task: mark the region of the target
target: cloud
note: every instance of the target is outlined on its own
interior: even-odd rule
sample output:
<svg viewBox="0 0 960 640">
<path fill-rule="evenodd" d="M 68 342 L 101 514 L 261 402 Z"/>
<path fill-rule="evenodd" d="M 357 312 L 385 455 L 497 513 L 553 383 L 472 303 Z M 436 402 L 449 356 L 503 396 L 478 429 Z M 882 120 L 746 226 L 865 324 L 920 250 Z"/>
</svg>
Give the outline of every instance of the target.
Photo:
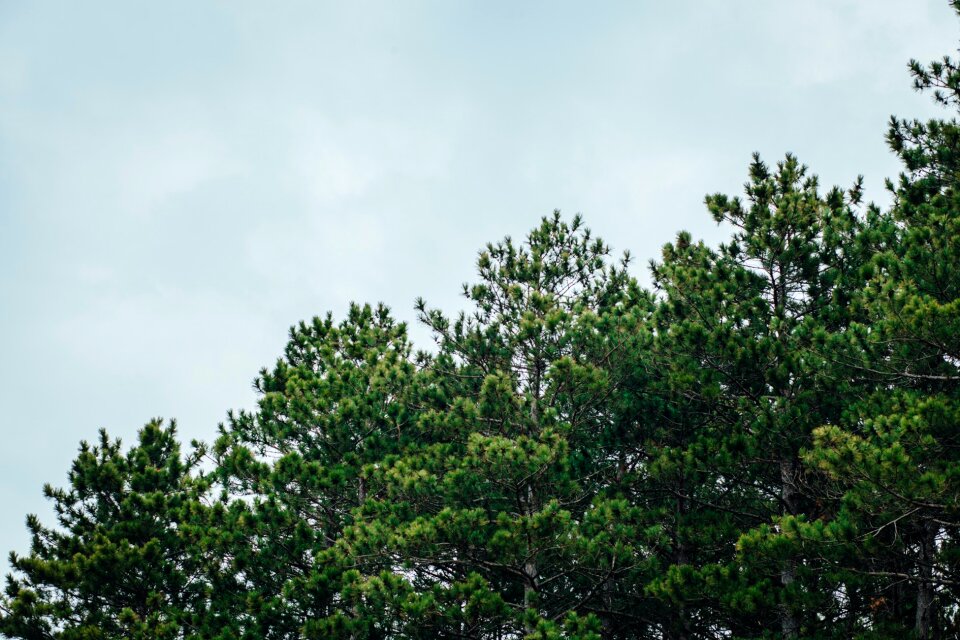
<svg viewBox="0 0 960 640">
<path fill-rule="evenodd" d="M 111 138 L 117 146 L 110 155 L 115 161 L 114 167 L 101 167 L 95 179 L 117 181 L 117 210 L 133 216 L 145 216 L 155 212 L 167 200 L 191 191 L 204 184 L 234 174 L 237 170 L 236 161 L 231 155 L 228 143 L 208 128 L 164 128 L 142 131 L 134 129 L 119 133 L 113 130 Z"/>
<path fill-rule="evenodd" d="M 738 192 L 751 151 L 758 148 L 773 160 L 793 149 L 830 183 L 866 173 L 869 186 L 896 168 L 881 139 L 887 113 L 924 113 L 902 70 L 907 57 L 931 58 L 953 47 L 956 24 L 944 2 L 821 0 L 789 4 L 754 0 L 734 3 L 530 3 L 481 9 L 456 3 L 292 3 L 267 9 L 259 3 L 157 4 L 146 13 L 125 3 L 0 5 L 0 282 L 6 304 L 0 318 L 0 350 L 9 362 L 0 385 L 7 423 L 18 439 L 0 465 L 16 475 L 2 483 L 32 500 L 41 481 L 61 477 L 77 440 L 105 425 L 127 437 L 151 415 L 181 416 L 186 436 L 210 435 L 227 409 L 251 403 L 250 379 L 281 352 L 287 327 L 303 317 L 344 309 L 349 300 L 387 301 L 407 320 L 417 294 L 441 308 L 456 310 L 460 282 L 472 279 L 475 251 L 486 241 L 523 233 L 554 208 L 585 214 L 587 223 L 617 249 L 632 249 L 641 267 L 680 226 L 713 240 L 720 234 L 701 207 L 705 192 Z M 0 547 L 23 546 L 23 539 L 2 531 Z"/>
</svg>

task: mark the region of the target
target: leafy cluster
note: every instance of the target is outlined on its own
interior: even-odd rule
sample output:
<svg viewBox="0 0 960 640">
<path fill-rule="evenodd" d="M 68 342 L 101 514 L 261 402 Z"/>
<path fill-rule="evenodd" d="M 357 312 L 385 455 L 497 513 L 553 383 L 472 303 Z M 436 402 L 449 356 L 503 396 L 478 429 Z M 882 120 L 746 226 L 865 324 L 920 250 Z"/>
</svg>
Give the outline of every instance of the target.
<svg viewBox="0 0 960 640">
<path fill-rule="evenodd" d="M 580 219 L 549 215 L 522 242 L 507 238 L 479 252 L 476 281 L 463 287 L 468 310 L 452 317 L 418 300 L 418 317 L 436 339 L 432 349 L 418 352 L 387 308 L 356 304 L 341 322 L 328 315 L 294 327 L 283 357 L 257 377 L 258 408 L 231 414 L 213 444 L 182 455 L 173 425 L 150 421 L 128 451 L 102 433 L 97 445 L 82 444 L 65 489 L 45 488 L 59 520 L 52 528 L 30 515 L 31 552 L 17 556 L 0 602 L 0 634 L 25 639 L 167 638 L 278 639 L 298 638 L 405 639 L 447 638 L 552 640 L 742 638 L 947 638 L 960 636 L 960 123 L 954 120 L 892 121 L 886 138 L 905 168 L 888 186 L 894 202 L 885 209 L 863 203 L 860 178 L 848 189 L 822 189 L 816 177 L 791 154 L 772 167 L 754 156 L 743 196 L 708 195 L 706 209 L 731 235 L 714 248 L 682 231 L 651 264 L 653 290 L 645 290 Z M 926 66 L 911 61 L 915 85 L 948 109 L 960 108 L 960 65 L 948 58 Z"/>
</svg>

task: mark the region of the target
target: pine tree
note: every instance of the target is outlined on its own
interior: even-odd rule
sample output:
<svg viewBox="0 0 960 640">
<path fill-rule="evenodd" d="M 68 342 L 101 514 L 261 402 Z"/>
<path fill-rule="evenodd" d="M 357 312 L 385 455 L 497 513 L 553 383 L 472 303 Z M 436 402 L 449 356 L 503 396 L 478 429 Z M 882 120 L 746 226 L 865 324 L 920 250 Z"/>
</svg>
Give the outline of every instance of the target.
<svg viewBox="0 0 960 640">
<path fill-rule="evenodd" d="M 598 336 L 608 311 L 623 304 L 632 286 L 623 269 L 609 265 L 607 245 L 593 238 L 577 216 L 568 224 L 555 212 L 518 245 L 509 238 L 486 247 L 477 260 L 480 281 L 463 289 L 475 309 L 452 320 L 418 302 L 422 320 L 436 333 L 438 353 L 420 356 L 430 408 L 422 413 L 417 424 L 419 445 L 371 472 L 372 483 L 392 506 L 391 516 L 400 522 L 387 536 L 374 538 L 369 547 L 386 544 L 404 563 L 413 591 L 444 599 L 419 624 L 434 625 L 430 634 L 475 637 L 554 637 L 558 632 L 586 638 L 614 625 L 613 592 L 637 562 L 636 546 L 642 544 L 631 506 L 623 501 L 599 499 L 605 475 L 615 475 L 618 462 L 612 430 L 618 428 L 605 404 L 615 389 Z M 462 593 L 462 600 L 451 600 L 450 593 Z"/>
<path fill-rule="evenodd" d="M 214 580 L 195 533 L 203 530 L 206 481 L 195 474 L 199 455 L 182 458 L 173 423 L 166 427 L 157 419 L 140 430 L 137 444 L 124 454 L 119 440 L 110 440 L 103 430 L 97 445 L 82 444 L 69 474 L 69 488 L 44 487 L 45 496 L 54 502 L 58 526 L 45 527 L 35 515 L 26 519 L 32 538 L 30 554 L 22 556 L 11 552 L 10 560 L 15 573 L 8 576 L 5 595 L 0 602 L 0 633 L 10 638 L 140 638 L 145 639 L 214 637 L 222 622 L 212 610 Z"/>
<path fill-rule="evenodd" d="M 869 313 L 869 322 L 852 327 L 844 363 L 850 376 L 871 380 L 878 391 L 848 419 L 820 429 L 807 459 L 834 479 L 842 507 L 836 522 L 826 531 L 831 541 L 843 541 L 854 549 L 855 563 L 843 565 L 848 572 L 874 581 L 873 616 L 885 629 L 912 626 L 918 639 L 954 636 L 960 629 L 956 608 L 960 587 L 956 582 L 960 493 L 960 452 L 955 434 L 960 414 L 960 195 L 960 125 L 954 120 L 909 121 L 892 118 L 887 140 L 906 168 L 897 181 L 888 185 L 895 198 L 892 209 L 874 221 L 883 246 L 873 261 L 873 277 L 862 293 L 862 303 Z M 950 58 L 924 66 L 914 60 L 909 64 L 918 90 L 932 90 L 935 101 L 955 109 L 960 102 L 960 70 Z"/>
<path fill-rule="evenodd" d="M 706 483 L 684 497 L 735 517 L 723 520 L 729 551 L 739 535 L 754 527 L 781 527 L 784 520 L 819 517 L 818 508 L 805 497 L 799 455 L 815 428 L 835 418 L 843 408 L 844 383 L 829 362 L 809 348 L 812 334 L 819 329 L 842 327 L 848 321 L 846 308 L 860 276 L 861 257 L 854 251 L 860 224 L 852 206 L 860 202 L 860 182 L 847 193 L 834 189 L 821 196 L 817 179 L 790 155 L 772 171 L 755 156 L 746 188 L 747 201 L 718 194 L 707 198 L 707 206 L 716 221 L 733 227 L 732 240 L 715 252 L 682 233 L 675 244 L 665 247 L 663 263 L 653 265 L 655 284 L 664 295 L 657 347 L 673 372 L 672 393 L 683 402 L 701 405 L 708 415 L 698 422 L 684 452 L 693 471 L 708 469 Z M 754 560 L 729 556 L 726 564 L 703 565 L 700 578 L 714 583 L 725 575 L 731 584 L 712 589 L 723 605 L 742 617 L 731 630 L 738 635 L 758 635 L 776 619 L 785 639 L 811 632 L 819 622 L 804 613 L 826 605 L 822 596 L 830 591 L 795 558 L 778 552 L 777 548 L 750 547 Z"/>
<path fill-rule="evenodd" d="M 224 541 L 223 553 L 232 558 L 232 567 L 247 593 L 243 627 L 251 638 L 289 638 L 312 628 L 314 633 L 341 633 L 346 637 L 375 624 L 347 604 L 344 590 L 351 592 L 357 566 L 377 574 L 377 566 L 341 555 L 336 544 L 369 496 L 362 470 L 365 464 L 377 463 L 401 448 L 410 418 L 404 397 L 415 373 L 405 326 L 392 320 L 388 308 L 352 305 L 345 320 L 336 324 L 330 315 L 293 327 L 284 355 L 272 370 L 263 370 L 254 385 L 261 395 L 256 411 L 233 414 L 215 446 L 219 477 L 231 501 L 226 529 L 234 534 Z"/>
</svg>

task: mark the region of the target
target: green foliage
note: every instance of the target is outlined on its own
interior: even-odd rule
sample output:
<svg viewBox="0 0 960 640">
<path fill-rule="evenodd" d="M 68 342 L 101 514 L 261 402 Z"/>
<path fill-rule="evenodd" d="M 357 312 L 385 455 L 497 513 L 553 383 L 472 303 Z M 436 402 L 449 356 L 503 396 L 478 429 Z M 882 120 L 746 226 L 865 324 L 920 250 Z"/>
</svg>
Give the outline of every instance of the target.
<svg viewBox="0 0 960 640">
<path fill-rule="evenodd" d="M 340 629 L 348 637 L 357 632 L 357 623 L 344 609 L 344 602 L 356 598 L 354 572 L 359 568 L 376 574 L 390 565 L 387 559 L 361 562 L 344 555 L 340 542 L 346 529 L 355 522 L 355 511 L 369 499 L 364 467 L 399 451 L 415 414 L 406 399 L 415 372 L 404 325 L 395 323 L 385 307 L 354 306 L 344 321 L 336 325 L 329 315 L 294 327 L 284 355 L 272 371 L 263 370 L 254 385 L 261 394 L 257 412 L 233 414 L 214 447 L 219 480 L 232 500 L 229 527 L 239 534 L 224 541 L 221 551 L 247 592 L 240 622 L 243 632 L 253 638 L 286 638 L 305 629 Z M 352 611 L 365 611 L 359 604 Z"/>
<path fill-rule="evenodd" d="M 0 632 L 12 638 L 161 638 L 202 637 L 218 626 L 219 613 L 212 610 L 219 597 L 212 592 L 217 582 L 209 560 L 198 544 L 205 528 L 207 508 L 202 500 L 208 485 L 202 477 L 193 474 L 198 462 L 197 456 L 182 458 L 173 425 L 165 428 L 158 419 L 141 429 L 137 445 L 124 454 L 120 443 L 101 432 L 98 445 L 83 443 L 69 473 L 69 488 L 44 487 L 44 495 L 54 503 L 58 526 L 48 529 L 32 514 L 26 520 L 33 539 L 29 555 L 11 553 L 10 560 L 18 575 L 8 576 L 4 599 L 0 603 Z"/>
</svg>

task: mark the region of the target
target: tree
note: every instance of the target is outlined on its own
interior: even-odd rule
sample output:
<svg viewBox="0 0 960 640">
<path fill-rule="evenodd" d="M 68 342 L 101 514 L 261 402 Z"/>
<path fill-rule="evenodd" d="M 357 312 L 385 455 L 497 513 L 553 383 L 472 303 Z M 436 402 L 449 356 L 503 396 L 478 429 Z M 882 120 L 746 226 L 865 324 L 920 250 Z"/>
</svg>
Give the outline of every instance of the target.
<svg viewBox="0 0 960 640">
<path fill-rule="evenodd" d="M 746 189 L 746 201 L 717 194 L 705 200 L 714 219 L 733 228 L 732 240 L 714 252 L 683 233 L 665 249 L 663 263 L 653 265 L 655 285 L 663 294 L 657 345 L 665 369 L 671 371 L 673 397 L 706 413 L 695 425 L 683 451 L 692 475 L 702 478 L 696 490 L 679 496 L 731 516 L 717 521 L 726 533 L 710 533 L 731 544 L 753 527 L 780 527 L 783 520 L 820 517 L 819 509 L 803 493 L 804 476 L 799 457 L 816 427 L 837 417 L 843 409 L 847 388 L 830 361 L 810 349 L 814 331 L 843 328 L 850 320 L 848 304 L 858 284 L 863 257 L 856 249 L 861 224 L 853 207 L 860 202 L 860 181 L 847 194 L 836 188 L 821 196 L 817 179 L 790 154 L 772 171 L 755 155 Z M 729 556 L 700 568 L 702 581 L 712 574 L 736 577 L 725 587 L 717 588 L 717 575 L 712 576 L 713 593 L 743 617 L 731 629 L 736 635 L 759 634 L 773 622 L 773 605 L 783 638 L 793 638 L 820 626 L 812 612 L 823 612 L 830 589 L 803 567 L 801 559 L 753 545 L 751 558 Z M 683 589 L 682 583 L 671 586 L 669 574 L 664 589 Z"/>
<path fill-rule="evenodd" d="M 615 602 L 616 589 L 629 589 L 622 578 L 635 569 L 646 534 L 629 503 L 602 495 L 605 481 L 616 474 L 618 459 L 613 431 L 619 427 L 606 404 L 619 383 L 610 377 L 611 346 L 617 341 L 608 312 L 625 304 L 636 289 L 622 268 L 609 265 L 607 246 L 583 227 L 579 216 L 566 224 L 557 213 L 544 219 L 521 245 L 508 238 L 481 251 L 477 264 L 480 281 L 463 289 L 474 310 L 453 319 L 418 302 L 422 320 L 434 331 L 439 351 L 433 355 L 421 354 L 425 398 L 412 447 L 369 471 L 372 486 L 389 506 L 389 514 L 376 514 L 396 523 L 387 533 L 367 522 L 361 530 L 370 537 L 365 548 L 387 547 L 402 566 L 413 592 L 444 599 L 420 619 L 433 636 L 455 634 L 471 637 L 551 637 L 560 632 L 591 638 L 604 627 L 610 634 L 628 612 Z"/>
<path fill-rule="evenodd" d="M 261 395 L 256 411 L 232 414 L 214 448 L 219 478 L 231 501 L 227 529 L 234 532 L 222 548 L 245 592 L 244 630 L 252 638 L 289 638 L 310 629 L 321 635 L 371 633 L 379 621 L 346 603 L 356 581 L 355 569 L 376 573 L 383 566 L 340 555 L 337 543 L 355 519 L 355 511 L 370 498 L 362 469 L 401 449 L 411 420 L 405 397 L 415 373 L 405 326 L 392 320 L 388 308 L 352 305 L 345 320 L 336 324 L 330 315 L 293 327 L 284 355 L 271 370 L 263 369 L 254 385 Z"/>
<path fill-rule="evenodd" d="M 872 600 L 877 618 L 905 627 L 912 621 L 917 639 L 954 636 L 960 628 L 956 608 L 960 585 L 956 583 L 960 492 L 960 451 L 955 430 L 960 414 L 960 250 L 960 125 L 954 120 L 909 121 L 892 118 L 887 141 L 904 163 L 904 172 L 888 186 L 895 198 L 893 207 L 874 223 L 883 247 L 872 260 L 873 277 L 859 296 L 869 318 L 833 341 L 847 343 L 843 362 L 852 378 L 870 379 L 878 390 L 856 412 L 819 430 L 807 463 L 823 470 L 837 485 L 836 492 L 842 506 L 836 523 L 825 531 L 829 539 L 843 541 L 853 547 L 856 563 L 845 568 L 853 574 L 870 576 L 879 587 Z M 926 66 L 911 60 L 910 67 L 918 90 L 932 90 L 935 101 L 955 109 L 960 103 L 960 69 L 949 57 Z"/>
<path fill-rule="evenodd" d="M 124 454 L 119 440 L 110 440 L 103 430 L 97 445 L 82 444 L 69 474 L 69 488 L 44 487 L 44 494 L 54 502 L 58 526 L 47 528 L 33 514 L 26 519 L 32 538 L 30 555 L 11 553 L 10 560 L 16 573 L 7 577 L 5 595 L 0 602 L 0 633 L 11 638 L 37 639 L 108 638 L 175 638 L 212 637 L 224 619 L 212 610 L 214 581 L 195 534 L 203 529 L 207 482 L 196 474 L 199 453 L 182 458 L 173 423 L 166 426 L 154 419 L 139 432 L 138 443 Z"/>
</svg>

